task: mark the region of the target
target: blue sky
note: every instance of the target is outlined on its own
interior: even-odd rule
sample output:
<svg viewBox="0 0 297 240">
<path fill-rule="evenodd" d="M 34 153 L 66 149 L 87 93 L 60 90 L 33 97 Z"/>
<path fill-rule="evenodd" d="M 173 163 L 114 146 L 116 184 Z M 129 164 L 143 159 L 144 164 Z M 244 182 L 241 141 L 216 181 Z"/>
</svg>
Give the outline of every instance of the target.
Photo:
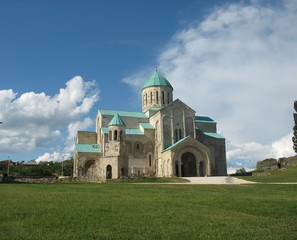
<svg viewBox="0 0 297 240">
<path fill-rule="evenodd" d="M 15 161 L 36 159 L 60 161 L 65 154 L 71 155 L 76 130 L 94 130 L 94 120 L 98 108 L 141 111 L 140 87 L 156 66 L 174 86 L 174 97 L 180 99 L 197 111 L 197 115 L 207 115 L 217 120 L 220 133 L 227 138 L 228 164 L 230 171 L 240 167 L 253 168 L 257 160 L 267 157 L 289 156 L 293 154 L 290 144 L 293 122 L 292 116 L 293 102 L 296 98 L 296 70 L 297 32 L 294 24 L 297 20 L 297 4 L 294 0 L 278 1 L 210 1 L 204 0 L 132 1 L 84 1 L 80 0 L 66 1 L 0 1 L 0 27 L 1 31 L 0 46 L 0 121 L 5 122 L 0 127 L 0 159 L 4 159 L 8 156 Z"/>
</svg>

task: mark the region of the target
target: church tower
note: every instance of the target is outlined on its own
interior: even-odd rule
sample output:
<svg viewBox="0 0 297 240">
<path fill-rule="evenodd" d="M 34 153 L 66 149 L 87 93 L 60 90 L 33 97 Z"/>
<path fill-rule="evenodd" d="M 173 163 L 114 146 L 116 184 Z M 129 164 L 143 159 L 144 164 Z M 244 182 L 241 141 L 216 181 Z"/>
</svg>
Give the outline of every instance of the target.
<svg viewBox="0 0 297 240">
<path fill-rule="evenodd" d="M 145 83 L 143 87 L 142 88 L 142 112 L 146 113 L 148 111 L 152 110 L 152 111 L 161 109 L 163 107 L 167 105 L 173 101 L 173 88 L 167 79 L 163 76 L 156 70 Z"/>
</svg>

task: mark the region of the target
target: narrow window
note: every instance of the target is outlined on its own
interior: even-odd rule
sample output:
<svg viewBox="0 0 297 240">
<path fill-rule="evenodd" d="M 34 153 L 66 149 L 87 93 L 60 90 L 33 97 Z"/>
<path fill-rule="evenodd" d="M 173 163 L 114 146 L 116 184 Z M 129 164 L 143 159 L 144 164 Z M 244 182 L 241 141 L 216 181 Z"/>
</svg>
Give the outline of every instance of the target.
<svg viewBox="0 0 297 240">
<path fill-rule="evenodd" d="M 167 93 L 167 104 L 169 104 L 170 100 L 170 95 L 168 91 Z"/>
<path fill-rule="evenodd" d="M 123 132 L 121 129 L 120 134 L 120 140 L 122 140 L 122 136 Z"/>
<path fill-rule="evenodd" d="M 112 138 L 112 131 L 109 131 L 109 139 L 111 142 Z"/>
<path fill-rule="evenodd" d="M 179 139 L 182 139 L 182 131 L 183 130 L 179 129 Z"/>
<path fill-rule="evenodd" d="M 140 145 L 138 143 L 136 146 L 137 150 L 141 149 L 140 148 Z"/>
<path fill-rule="evenodd" d="M 152 92 L 150 92 L 150 103 L 152 106 Z"/>
<path fill-rule="evenodd" d="M 115 130 L 114 133 L 114 140 L 117 140 L 117 130 Z"/>
<path fill-rule="evenodd" d="M 147 105 L 147 92 L 145 95 L 145 105 Z"/>
<path fill-rule="evenodd" d="M 158 91 L 156 91 L 156 103 L 157 105 L 159 101 L 158 100 Z"/>
<path fill-rule="evenodd" d="M 164 106 L 165 102 L 165 95 L 163 90 L 162 92 L 162 103 Z"/>
<path fill-rule="evenodd" d="M 149 154 L 149 167 L 151 167 L 151 154 Z"/>
<path fill-rule="evenodd" d="M 178 140 L 178 131 L 179 130 L 175 129 L 175 142 L 179 141 Z"/>
</svg>

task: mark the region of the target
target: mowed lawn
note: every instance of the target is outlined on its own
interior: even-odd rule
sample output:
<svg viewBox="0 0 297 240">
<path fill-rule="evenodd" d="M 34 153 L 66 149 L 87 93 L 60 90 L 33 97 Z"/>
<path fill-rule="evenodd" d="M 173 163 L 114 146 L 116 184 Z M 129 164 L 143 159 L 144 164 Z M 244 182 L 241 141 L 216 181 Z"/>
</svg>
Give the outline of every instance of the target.
<svg viewBox="0 0 297 240">
<path fill-rule="evenodd" d="M 0 239 L 18 240 L 25 239 L 31 240 L 52 239 L 67 239 L 71 240 L 80 239 L 86 240 L 91 239 L 157 239 L 187 239 L 234 239 L 238 240 L 251 239 L 297 239 L 297 185 L 273 185 L 263 184 L 241 185 L 192 185 L 126 184 L 92 184 L 0 184 L 1 203 L 0 220 Z"/>
</svg>

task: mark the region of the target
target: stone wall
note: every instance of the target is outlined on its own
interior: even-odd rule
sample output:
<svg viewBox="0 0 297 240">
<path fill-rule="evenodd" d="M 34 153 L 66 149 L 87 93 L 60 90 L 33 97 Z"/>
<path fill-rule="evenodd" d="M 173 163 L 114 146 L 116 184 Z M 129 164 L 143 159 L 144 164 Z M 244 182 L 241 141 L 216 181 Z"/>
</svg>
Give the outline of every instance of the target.
<svg viewBox="0 0 297 240">
<path fill-rule="evenodd" d="M 277 169 L 289 166 L 297 166 L 297 156 L 292 156 L 294 157 L 282 158 L 277 159 L 279 160 L 273 159 L 266 159 L 262 161 L 257 162 L 256 168 L 259 169 Z"/>
<path fill-rule="evenodd" d="M 278 160 L 280 167 L 295 166 L 297 166 L 297 156 L 292 156 L 294 157 L 282 158 L 281 158 Z"/>
</svg>

